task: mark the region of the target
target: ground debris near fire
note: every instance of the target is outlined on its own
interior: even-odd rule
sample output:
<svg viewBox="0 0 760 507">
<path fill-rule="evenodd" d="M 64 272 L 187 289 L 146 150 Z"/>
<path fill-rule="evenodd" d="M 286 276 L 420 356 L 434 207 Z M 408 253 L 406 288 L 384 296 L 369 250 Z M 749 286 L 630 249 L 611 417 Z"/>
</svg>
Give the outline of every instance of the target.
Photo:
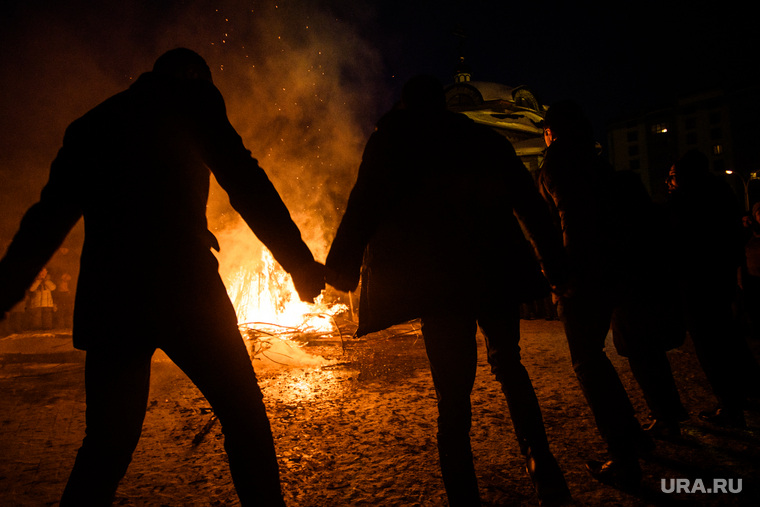
<svg viewBox="0 0 760 507">
<path fill-rule="evenodd" d="M 418 323 L 356 339 L 350 323 L 345 322 L 340 337 L 311 338 L 288 345 L 311 359 L 285 364 L 252 354 L 272 424 L 286 502 L 293 506 L 446 506 L 436 450 L 436 399 Z M 586 459 L 604 457 L 604 447 L 574 376 L 560 323 L 556 321 L 523 321 L 522 356 L 533 380 L 542 409 L 551 445 L 566 476 L 577 505 L 760 505 L 760 415 L 755 408 L 747 412 L 749 430 L 719 430 L 693 418 L 685 424 L 682 440 L 659 442 L 655 452 L 644 460 L 644 487 L 639 492 L 624 492 L 591 480 L 583 468 Z M 13 335 L 0 340 L 1 421 L 0 505 L 24 506 L 55 505 L 63 488 L 84 430 L 83 354 L 70 348 L 70 336 L 64 333 Z M 204 397 L 161 352 L 154 359 L 150 400 L 142 438 L 129 469 L 117 492 L 116 505 L 215 506 L 238 504 L 229 474 L 220 426 Z M 478 373 L 474 390 L 472 444 L 484 505 L 538 505 L 511 429 L 506 403 L 485 359 L 483 339 L 479 337 Z M 689 341 L 669 355 L 684 402 L 692 414 L 711 406 L 712 399 Z M 711 484 L 714 478 L 742 480 L 741 493 L 666 492 L 671 479 Z M 642 421 L 646 420 L 647 408 L 624 360 L 610 347 L 610 353 Z"/>
</svg>

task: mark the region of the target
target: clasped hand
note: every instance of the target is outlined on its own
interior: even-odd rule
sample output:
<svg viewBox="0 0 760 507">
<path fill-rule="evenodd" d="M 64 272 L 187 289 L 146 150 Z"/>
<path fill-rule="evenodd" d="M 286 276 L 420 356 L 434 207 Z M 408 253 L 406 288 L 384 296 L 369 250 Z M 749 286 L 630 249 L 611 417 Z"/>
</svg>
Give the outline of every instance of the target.
<svg viewBox="0 0 760 507">
<path fill-rule="evenodd" d="M 312 261 L 290 273 L 296 290 L 302 302 L 313 303 L 315 298 L 318 297 L 325 288 L 325 266 L 317 261 Z"/>
<path fill-rule="evenodd" d="M 343 292 L 351 292 L 357 289 L 358 283 L 358 277 L 350 277 L 325 267 L 322 263 L 314 261 L 291 273 L 295 287 L 300 299 L 305 302 L 311 302 L 325 289 L 326 283 Z"/>
</svg>

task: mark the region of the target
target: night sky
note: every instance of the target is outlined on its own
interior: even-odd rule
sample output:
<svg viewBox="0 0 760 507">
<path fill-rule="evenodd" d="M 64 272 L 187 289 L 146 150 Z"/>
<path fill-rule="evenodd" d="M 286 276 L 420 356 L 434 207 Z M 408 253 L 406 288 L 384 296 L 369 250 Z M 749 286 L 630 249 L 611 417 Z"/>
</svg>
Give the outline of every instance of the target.
<svg viewBox="0 0 760 507">
<path fill-rule="evenodd" d="M 582 9 L 569 2 L 338 0 L 115 2 L 6 0 L 0 8 L 0 192 L 0 247 L 5 248 L 24 210 L 36 200 L 67 125 L 99 102 L 130 85 L 165 50 L 178 46 L 191 47 L 208 60 L 216 83 L 227 100 L 230 119 L 270 175 L 289 206 L 300 207 L 306 216 L 315 205 L 290 198 L 293 176 L 337 209 L 348 194 L 362 147 L 377 117 L 394 102 L 405 79 L 417 73 L 431 73 L 450 84 L 458 55 L 463 50 L 475 79 L 530 87 L 546 105 L 566 97 L 578 100 L 588 110 L 601 139 L 605 122 L 620 115 L 672 99 L 679 93 L 749 78 L 756 67 L 754 17 L 736 2 L 587 2 Z M 322 226 L 331 228 L 337 219 L 331 216 Z"/>
</svg>

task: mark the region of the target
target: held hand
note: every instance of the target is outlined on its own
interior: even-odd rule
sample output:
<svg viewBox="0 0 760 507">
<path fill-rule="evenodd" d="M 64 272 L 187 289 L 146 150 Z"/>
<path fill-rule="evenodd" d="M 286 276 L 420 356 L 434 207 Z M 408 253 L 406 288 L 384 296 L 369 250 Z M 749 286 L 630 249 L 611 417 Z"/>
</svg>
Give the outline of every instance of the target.
<svg viewBox="0 0 760 507">
<path fill-rule="evenodd" d="M 313 303 L 314 299 L 321 294 L 325 287 L 325 267 L 320 263 L 313 261 L 290 273 L 299 296 L 302 301 L 309 303 Z"/>
<path fill-rule="evenodd" d="M 350 292 L 355 291 L 358 285 L 358 277 L 350 277 L 335 271 L 329 268 L 326 268 L 325 280 L 329 284 L 334 287 L 334 288 L 343 292 Z"/>
<path fill-rule="evenodd" d="M 551 286 L 552 295 L 551 293 L 553 303 L 556 304 L 562 299 L 566 299 L 572 296 L 572 291 L 568 285 L 562 285 L 558 286 Z"/>
</svg>

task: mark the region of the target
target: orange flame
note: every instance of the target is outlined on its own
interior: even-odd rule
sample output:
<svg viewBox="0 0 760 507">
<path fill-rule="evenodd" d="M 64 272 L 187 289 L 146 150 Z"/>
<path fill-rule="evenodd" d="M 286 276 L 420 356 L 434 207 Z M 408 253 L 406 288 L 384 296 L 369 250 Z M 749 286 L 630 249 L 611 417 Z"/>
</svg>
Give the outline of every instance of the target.
<svg viewBox="0 0 760 507">
<path fill-rule="evenodd" d="M 262 249 L 260 264 L 256 266 L 242 266 L 230 276 L 227 284 L 228 292 L 238 315 L 238 320 L 241 325 L 267 325 L 295 329 L 303 333 L 329 333 L 335 330 L 335 326 L 330 317 L 348 309 L 344 304 L 329 304 L 324 301 L 324 294 L 320 295 L 313 304 L 301 301 L 296 291 L 291 278 L 276 262 L 268 250 Z"/>
</svg>

